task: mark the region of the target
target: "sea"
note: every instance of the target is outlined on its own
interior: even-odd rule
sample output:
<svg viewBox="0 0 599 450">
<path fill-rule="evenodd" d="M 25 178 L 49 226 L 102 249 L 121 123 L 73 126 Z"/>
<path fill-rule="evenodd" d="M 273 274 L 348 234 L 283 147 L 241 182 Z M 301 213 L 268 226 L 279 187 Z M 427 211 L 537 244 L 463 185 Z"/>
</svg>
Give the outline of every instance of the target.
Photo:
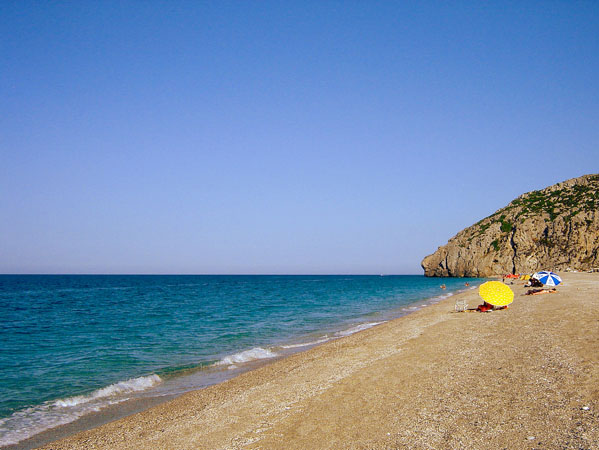
<svg viewBox="0 0 599 450">
<path fill-rule="evenodd" d="M 482 283 L 479 279 L 455 278 L 436 279 L 413 275 L 373 276 L 179 275 L 0 275 L 0 447 L 14 444 L 60 425 L 68 424 L 88 415 L 139 398 L 171 397 L 223 381 L 257 364 L 285 356 L 365 329 L 412 312 L 460 291 Z"/>
</svg>

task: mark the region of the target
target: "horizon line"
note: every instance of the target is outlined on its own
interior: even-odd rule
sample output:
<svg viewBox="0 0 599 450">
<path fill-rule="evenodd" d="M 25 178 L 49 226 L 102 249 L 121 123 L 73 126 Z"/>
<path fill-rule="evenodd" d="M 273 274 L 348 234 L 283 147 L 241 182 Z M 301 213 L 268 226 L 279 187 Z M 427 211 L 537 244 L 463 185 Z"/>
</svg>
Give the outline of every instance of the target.
<svg viewBox="0 0 599 450">
<path fill-rule="evenodd" d="M 73 276 L 157 276 L 386 276 L 421 275 L 414 273 L 384 273 L 380 274 L 374 273 L 325 273 L 321 274 L 317 273 L 233 273 L 0 273 L 0 276 L 58 276 L 62 275 Z"/>
</svg>

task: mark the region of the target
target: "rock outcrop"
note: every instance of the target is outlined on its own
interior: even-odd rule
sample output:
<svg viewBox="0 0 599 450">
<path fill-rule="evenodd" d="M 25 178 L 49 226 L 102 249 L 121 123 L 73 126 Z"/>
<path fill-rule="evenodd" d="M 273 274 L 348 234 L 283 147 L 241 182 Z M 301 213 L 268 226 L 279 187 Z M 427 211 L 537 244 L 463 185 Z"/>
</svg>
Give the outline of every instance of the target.
<svg viewBox="0 0 599 450">
<path fill-rule="evenodd" d="M 544 269 L 559 270 L 587 270 L 599 266 L 599 174 L 594 174 L 571 179 L 540 190 L 524 194 L 490 216 L 461 231 L 433 254 L 425 257 L 421 264 L 426 276 L 484 277 L 512 273 L 529 273 Z"/>
</svg>

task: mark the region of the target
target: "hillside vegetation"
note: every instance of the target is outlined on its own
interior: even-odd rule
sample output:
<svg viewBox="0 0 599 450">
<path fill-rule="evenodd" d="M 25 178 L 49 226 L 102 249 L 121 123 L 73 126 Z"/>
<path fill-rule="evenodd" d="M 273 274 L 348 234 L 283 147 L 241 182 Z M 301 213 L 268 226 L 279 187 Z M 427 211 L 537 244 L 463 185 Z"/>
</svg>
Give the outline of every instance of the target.
<svg viewBox="0 0 599 450">
<path fill-rule="evenodd" d="M 461 231 L 433 254 L 424 258 L 422 265 L 426 276 L 488 276 L 509 273 L 526 273 L 544 269 L 563 270 L 567 268 L 579 270 L 584 270 L 599 266 L 599 173 L 571 179 L 544 189 L 523 194 L 490 216 Z"/>
</svg>

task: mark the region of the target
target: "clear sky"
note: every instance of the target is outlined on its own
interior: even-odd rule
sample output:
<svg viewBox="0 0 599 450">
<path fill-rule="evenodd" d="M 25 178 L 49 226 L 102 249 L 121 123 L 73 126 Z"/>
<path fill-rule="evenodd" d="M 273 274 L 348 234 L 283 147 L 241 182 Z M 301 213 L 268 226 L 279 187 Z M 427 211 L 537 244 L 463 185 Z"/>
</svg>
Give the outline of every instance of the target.
<svg viewBox="0 0 599 450">
<path fill-rule="evenodd" d="M 434 2 L 324 1 L 132 1 L 62 2 L 2 1 L 0 10 L 0 273 L 421 273 L 420 260 L 465 227 L 494 212 L 520 194 L 584 174 L 599 172 L 599 1 Z"/>
</svg>

